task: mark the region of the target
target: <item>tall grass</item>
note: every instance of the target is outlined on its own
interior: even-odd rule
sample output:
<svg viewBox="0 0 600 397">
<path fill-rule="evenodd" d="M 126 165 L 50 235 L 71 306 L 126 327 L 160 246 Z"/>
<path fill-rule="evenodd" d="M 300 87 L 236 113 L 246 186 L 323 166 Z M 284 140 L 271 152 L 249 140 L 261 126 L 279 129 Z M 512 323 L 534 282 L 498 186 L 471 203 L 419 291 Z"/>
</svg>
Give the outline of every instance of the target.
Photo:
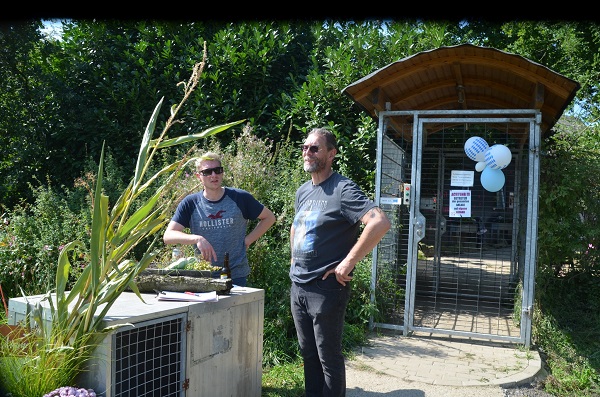
<svg viewBox="0 0 600 397">
<path fill-rule="evenodd" d="M 77 341 L 73 341 L 72 346 L 59 345 L 55 342 L 63 338 L 55 332 L 50 340 L 31 330 L 22 336 L 17 334 L 22 330 L 16 329 L 8 337 L 0 338 L 0 367 L 2 371 L 0 378 L 0 394 L 15 397 L 40 397 L 49 392 L 62 386 L 72 384 L 89 358 L 94 346 L 85 344 L 89 337 L 84 337 Z M 56 347 L 49 347 L 52 343 Z"/>
<path fill-rule="evenodd" d="M 549 373 L 544 382 L 546 391 L 560 397 L 575 396 L 585 397 L 600 396 L 600 299 L 598 299 L 599 283 L 592 277 L 583 274 L 557 278 L 545 274 L 538 277 L 538 290 L 536 308 L 534 314 L 533 339 L 545 360 Z M 575 282 L 574 277 L 582 279 Z"/>
</svg>

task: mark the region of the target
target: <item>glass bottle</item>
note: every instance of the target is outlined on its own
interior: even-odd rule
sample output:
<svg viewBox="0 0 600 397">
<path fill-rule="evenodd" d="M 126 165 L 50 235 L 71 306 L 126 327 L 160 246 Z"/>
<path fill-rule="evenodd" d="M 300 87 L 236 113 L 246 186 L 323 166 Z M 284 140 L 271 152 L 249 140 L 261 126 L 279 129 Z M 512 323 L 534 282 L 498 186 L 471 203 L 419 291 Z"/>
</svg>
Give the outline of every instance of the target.
<svg viewBox="0 0 600 397">
<path fill-rule="evenodd" d="M 229 264 L 229 253 L 225 251 L 224 258 L 223 266 L 222 268 L 220 278 L 223 279 L 230 279 L 231 277 L 231 272 Z"/>
<path fill-rule="evenodd" d="M 183 252 L 178 248 L 173 248 L 172 253 L 172 260 L 176 260 L 183 257 Z"/>
</svg>

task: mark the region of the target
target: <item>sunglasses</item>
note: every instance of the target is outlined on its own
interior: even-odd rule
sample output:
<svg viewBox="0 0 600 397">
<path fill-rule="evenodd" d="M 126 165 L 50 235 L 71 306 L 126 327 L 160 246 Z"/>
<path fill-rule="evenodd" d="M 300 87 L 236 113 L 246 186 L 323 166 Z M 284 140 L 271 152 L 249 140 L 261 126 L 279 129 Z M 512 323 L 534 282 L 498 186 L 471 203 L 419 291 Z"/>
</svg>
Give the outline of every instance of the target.
<svg viewBox="0 0 600 397">
<path fill-rule="evenodd" d="M 321 148 L 317 145 L 302 145 L 302 147 L 301 147 L 303 152 L 308 151 L 309 151 L 312 153 L 317 153 L 320 149 Z"/>
<path fill-rule="evenodd" d="M 218 175 L 223 173 L 224 170 L 223 167 L 213 167 L 215 168 L 210 168 L 202 170 L 199 171 L 201 175 L 206 176 L 210 176 L 213 172 Z"/>
</svg>

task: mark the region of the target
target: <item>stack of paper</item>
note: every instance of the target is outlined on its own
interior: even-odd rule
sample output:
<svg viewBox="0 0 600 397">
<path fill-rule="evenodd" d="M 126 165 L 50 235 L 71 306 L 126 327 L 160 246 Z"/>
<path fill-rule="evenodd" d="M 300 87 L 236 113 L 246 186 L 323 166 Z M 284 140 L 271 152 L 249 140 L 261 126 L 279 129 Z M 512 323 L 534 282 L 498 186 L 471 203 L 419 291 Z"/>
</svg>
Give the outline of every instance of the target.
<svg viewBox="0 0 600 397">
<path fill-rule="evenodd" d="M 215 291 L 203 293 L 179 292 L 161 291 L 158 295 L 158 300 L 182 301 L 199 302 L 214 302 L 218 301 L 218 297 Z"/>
</svg>

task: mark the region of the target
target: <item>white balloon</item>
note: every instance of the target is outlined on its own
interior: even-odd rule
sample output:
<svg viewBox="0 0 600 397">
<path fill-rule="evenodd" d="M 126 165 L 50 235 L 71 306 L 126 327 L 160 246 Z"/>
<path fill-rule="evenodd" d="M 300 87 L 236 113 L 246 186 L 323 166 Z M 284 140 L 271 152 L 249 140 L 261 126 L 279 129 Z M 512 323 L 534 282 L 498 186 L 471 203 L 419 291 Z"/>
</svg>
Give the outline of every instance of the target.
<svg viewBox="0 0 600 397">
<path fill-rule="evenodd" d="M 487 167 L 494 169 L 504 169 L 510 164 L 512 157 L 510 150 L 507 146 L 500 144 L 496 144 L 491 147 L 486 151 L 484 156 Z"/>
<path fill-rule="evenodd" d="M 485 169 L 487 164 L 486 163 L 485 161 L 478 161 L 475 167 L 476 171 L 480 172 L 484 170 Z"/>
<path fill-rule="evenodd" d="M 488 166 L 483 171 L 480 178 L 483 188 L 490 192 L 496 192 L 500 190 L 504 186 L 505 182 L 505 177 L 503 172 L 499 169 L 493 169 Z"/>
<path fill-rule="evenodd" d="M 477 136 L 473 136 L 468 139 L 465 143 L 464 148 L 465 152 L 470 159 L 474 161 L 485 161 L 485 152 L 489 147 L 486 141 L 482 138 Z"/>
</svg>

